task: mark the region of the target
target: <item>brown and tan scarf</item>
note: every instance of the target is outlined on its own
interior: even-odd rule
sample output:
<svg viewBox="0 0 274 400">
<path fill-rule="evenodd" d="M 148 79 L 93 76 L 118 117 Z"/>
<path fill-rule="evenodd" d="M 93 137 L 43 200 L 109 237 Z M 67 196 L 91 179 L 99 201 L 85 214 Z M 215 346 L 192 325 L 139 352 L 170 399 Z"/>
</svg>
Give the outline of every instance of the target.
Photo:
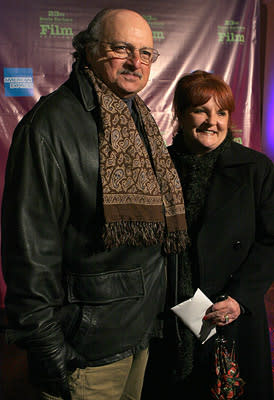
<svg viewBox="0 0 274 400">
<path fill-rule="evenodd" d="M 132 246 L 150 246 L 162 243 L 166 253 L 181 252 L 185 247 L 187 239 L 184 202 L 180 182 L 159 130 L 151 114 L 139 96 L 135 97 L 134 101 L 138 114 L 142 116 L 143 125 L 151 148 L 151 152 L 154 163 L 155 174 L 152 167 L 147 150 L 131 116 L 127 105 L 117 96 L 89 69 L 84 68 L 97 94 L 100 108 L 102 123 L 102 130 L 99 134 L 100 173 L 102 182 L 103 204 L 105 220 L 104 241 L 106 248 L 111 248 L 123 245 Z"/>
</svg>

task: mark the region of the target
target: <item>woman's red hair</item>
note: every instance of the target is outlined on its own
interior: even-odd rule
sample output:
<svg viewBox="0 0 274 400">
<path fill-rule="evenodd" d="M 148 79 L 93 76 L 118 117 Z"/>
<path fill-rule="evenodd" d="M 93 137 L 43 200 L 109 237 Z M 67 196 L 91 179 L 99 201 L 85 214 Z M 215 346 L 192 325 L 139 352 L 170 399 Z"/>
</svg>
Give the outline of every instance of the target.
<svg viewBox="0 0 274 400">
<path fill-rule="evenodd" d="M 235 106 L 234 99 L 232 91 L 230 87 L 222 78 L 217 75 L 203 71 L 198 70 L 185 75 L 177 82 L 173 102 L 174 118 L 180 121 L 184 112 L 188 107 L 199 106 L 206 103 L 212 96 L 217 105 L 223 110 L 228 110 L 230 117 L 233 110 L 234 112 Z"/>
</svg>

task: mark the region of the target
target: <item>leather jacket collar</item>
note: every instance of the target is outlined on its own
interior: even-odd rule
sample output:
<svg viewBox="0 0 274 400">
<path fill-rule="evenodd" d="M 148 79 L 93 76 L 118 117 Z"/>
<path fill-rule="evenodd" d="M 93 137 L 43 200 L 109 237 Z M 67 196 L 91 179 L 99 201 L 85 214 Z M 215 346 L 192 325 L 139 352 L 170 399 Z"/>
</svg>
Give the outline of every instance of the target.
<svg viewBox="0 0 274 400">
<path fill-rule="evenodd" d="M 65 86 L 69 87 L 77 96 L 83 105 L 86 111 L 91 111 L 98 106 L 96 99 L 96 96 L 94 90 L 87 79 L 84 73 L 83 66 L 77 61 L 73 64 L 71 73 L 69 79 L 65 82 Z"/>
</svg>

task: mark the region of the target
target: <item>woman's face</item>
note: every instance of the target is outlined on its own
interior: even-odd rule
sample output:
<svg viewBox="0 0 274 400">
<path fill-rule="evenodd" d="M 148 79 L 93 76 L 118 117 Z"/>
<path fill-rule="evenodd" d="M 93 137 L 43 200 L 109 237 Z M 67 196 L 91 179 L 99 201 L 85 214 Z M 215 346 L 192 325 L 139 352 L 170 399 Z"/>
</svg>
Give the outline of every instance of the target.
<svg viewBox="0 0 274 400">
<path fill-rule="evenodd" d="M 224 140 L 228 132 L 229 116 L 228 110 L 220 109 L 212 96 L 208 101 L 208 102 L 200 106 L 190 107 L 185 110 L 182 117 L 179 122 L 179 126 L 183 131 L 185 143 L 189 150 L 197 155 L 201 155 L 211 151 L 218 147 Z"/>
</svg>

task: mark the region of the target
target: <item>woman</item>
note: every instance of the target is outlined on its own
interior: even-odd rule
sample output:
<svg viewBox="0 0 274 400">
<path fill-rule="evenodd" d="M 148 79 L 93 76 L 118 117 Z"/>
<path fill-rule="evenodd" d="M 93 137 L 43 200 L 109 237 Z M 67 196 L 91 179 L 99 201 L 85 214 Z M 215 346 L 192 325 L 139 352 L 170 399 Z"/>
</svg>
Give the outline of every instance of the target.
<svg viewBox="0 0 274 400">
<path fill-rule="evenodd" d="M 215 304 L 206 311 L 205 319 L 216 326 L 226 338 L 226 347 L 230 350 L 234 340 L 236 359 L 240 369 L 240 377 L 244 380 L 242 400 L 273 400 L 270 345 L 264 300 L 264 295 L 273 281 L 274 245 L 274 171 L 272 162 L 264 155 L 233 142 L 231 128 L 231 115 L 234 109 L 234 101 L 230 87 L 218 76 L 202 71 L 196 71 L 182 77 L 177 84 L 173 103 L 178 132 L 173 141 L 170 152 L 182 183 L 190 243 L 186 252 L 178 257 L 169 258 L 168 279 L 169 285 L 167 309 L 191 297 L 198 287 Z M 211 389 L 216 381 L 214 366 L 216 334 L 202 345 L 177 317 L 169 310 L 165 322 L 165 341 L 160 351 L 159 346 L 151 349 L 151 358 L 145 384 L 144 399 L 151 386 L 149 380 L 154 373 L 158 378 L 153 387 L 154 392 L 158 387 L 159 391 L 156 398 L 169 399 L 212 399 Z M 153 372 L 154 364 L 161 368 Z"/>
</svg>

